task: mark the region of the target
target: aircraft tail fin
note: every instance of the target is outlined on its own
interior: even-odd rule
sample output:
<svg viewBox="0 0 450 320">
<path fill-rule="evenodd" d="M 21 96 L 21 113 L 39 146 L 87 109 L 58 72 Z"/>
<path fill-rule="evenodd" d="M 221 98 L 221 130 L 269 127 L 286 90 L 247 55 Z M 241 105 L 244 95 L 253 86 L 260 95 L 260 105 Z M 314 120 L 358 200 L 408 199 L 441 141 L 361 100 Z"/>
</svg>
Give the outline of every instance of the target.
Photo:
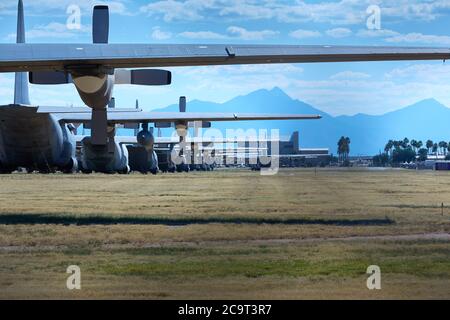
<svg viewBox="0 0 450 320">
<path fill-rule="evenodd" d="M 296 131 L 292 133 L 290 140 L 292 143 L 294 148 L 294 152 L 298 152 L 299 150 L 299 133 L 300 132 Z"/>
<path fill-rule="evenodd" d="M 20 104 L 29 105 L 30 103 L 29 99 L 28 76 L 28 72 L 15 72 L 14 104 Z M 18 3 L 17 29 L 17 38 L 16 43 L 25 43 L 25 34 L 24 13 L 23 4 L 22 0 L 19 0 Z"/>
</svg>

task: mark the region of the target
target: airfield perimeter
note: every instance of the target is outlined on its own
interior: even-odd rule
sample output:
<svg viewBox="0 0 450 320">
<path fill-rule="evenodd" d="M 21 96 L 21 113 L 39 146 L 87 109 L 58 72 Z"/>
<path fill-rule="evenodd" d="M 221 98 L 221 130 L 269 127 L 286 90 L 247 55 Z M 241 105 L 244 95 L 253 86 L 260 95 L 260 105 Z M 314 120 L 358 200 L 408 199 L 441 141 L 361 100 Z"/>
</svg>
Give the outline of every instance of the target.
<svg viewBox="0 0 450 320">
<path fill-rule="evenodd" d="M 147 298 L 151 299 L 202 298 L 296 299 L 311 298 L 450 298 L 450 172 L 387 170 L 297 170 L 285 169 L 276 176 L 264 177 L 255 172 L 243 170 L 156 175 L 61 175 L 17 174 L 0 176 L 0 298 Z M 382 289 L 370 291 L 366 286 L 366 268 L 374 264 L 380 266 L 382 274 Z M 66 290 L 66 267 L 77 264 L 81 269 L 82 290 Z"/>
</svg>

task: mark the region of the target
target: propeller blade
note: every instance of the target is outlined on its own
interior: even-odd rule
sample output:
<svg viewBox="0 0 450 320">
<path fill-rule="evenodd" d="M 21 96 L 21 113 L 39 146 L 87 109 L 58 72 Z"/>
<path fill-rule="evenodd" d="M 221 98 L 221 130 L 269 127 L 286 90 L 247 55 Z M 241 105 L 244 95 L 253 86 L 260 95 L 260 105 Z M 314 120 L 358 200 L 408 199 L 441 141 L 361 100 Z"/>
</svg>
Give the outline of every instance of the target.
<svg viewBox="0 0 450 320">
<path fill-rule="evenodd" d="M 29 82 L 33 84 L 44 85 L 54 85 L 72 83 L 72 77 L 68 74 L 64 72 L 52 71 L 41 71 L 37 72 L 30 72 L 29 75 Z"/>
<path fill-rule="evenodd" d="M 145 85 L 153 86 L 158 85 L 167 85 L 171 84 L 171 80 L 172 76 L 170 71 L 155 69 L 140 69 L 136 70 L 116 70 L 115 75 L 115 84 L 122 84 Z"/>
<path fill-rule="evenodd" d="M 182 112 L 186 112 L 186 98 L 185 96 L 181 96 L 179 99 L 179 111 Z"/>
<path fill-rule="evenodd" d="M 170 122 L 155 122 L 155 128 L 170 128 L 174 125 Z"/>
<path fill-rule="evenodd" d="M 93 14 L 93 43 L 97 44 L 98 43 L 108 44 L 109 32 L 109 10 L 108 6 L 104 5 L 98 5 L 94 7 Z"/>
<path fill-rule="evenodd" d="M 196 128 L 194 127 L 203 128 L 211 128 L 212 125 L 211 122 L 207 121 L 196 121 L 194 122 L 189 122 L 188 125 L 189 128 Z"/>
</svg>

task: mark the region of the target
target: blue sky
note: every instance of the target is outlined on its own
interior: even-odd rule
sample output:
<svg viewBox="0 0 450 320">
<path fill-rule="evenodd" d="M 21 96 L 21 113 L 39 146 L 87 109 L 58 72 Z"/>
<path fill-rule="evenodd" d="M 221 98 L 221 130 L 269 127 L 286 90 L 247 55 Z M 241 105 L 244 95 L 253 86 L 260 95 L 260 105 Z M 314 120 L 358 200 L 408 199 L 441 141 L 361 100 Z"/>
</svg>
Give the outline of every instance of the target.
<svg viewBox="0 0 450 320">
<path fill-rule="evenodd" d="M 80 0 L 24 0 L 27 35 L 27 42 L 35 43 L 74 42 L 86 43 L 91 41 L 91 12 L 93 4 L 108 3 L 111 9 L 110 43 L 229 43 L 270 44 L 338 44 L 361 45 L 431 46 L 450 47 L 450 0 L 424 1 L 415 0 L 377 1 L 352 0 L 330 1 L 270 0 L 200 0 L 136 1 L 126 0 L 104 1 Z M 387 62 L 240 66 L 173 68 L 173 86 L 163 87 L 116 86 L 115 95 L 118 107 L 134 106 L 134 100 L 138 98 L 142 107 L 149 110 L 175 103 L 179 95 L 186 95 L 189 100 L 196 99 L 220 102 L 263 88 L 280 87 L 291 96 L 311 104 L 333 115 L 364 113 L 371 114 L 380 114 L 412 104 L 420 100 L 433 97 L 450 107 L 450 65 L 438 62 Z M 53 87 L 31 86 L 31 98 L 33 103 L 55 105 L 82 105 L 72 85 Z M 0 0 L 0 43 L 14 42 L 17 0 Z M 13 75 L 0 73 L 0 103 L 12 102 Z M 67 30 L 67 8 L 74 4 L 81 8 L 81 28 L 77 30 Z M 367 8 L 372 5 L 379 5 L 381 17 L 381 30 L 369 30 L 367 26 Z"/>
</svg>

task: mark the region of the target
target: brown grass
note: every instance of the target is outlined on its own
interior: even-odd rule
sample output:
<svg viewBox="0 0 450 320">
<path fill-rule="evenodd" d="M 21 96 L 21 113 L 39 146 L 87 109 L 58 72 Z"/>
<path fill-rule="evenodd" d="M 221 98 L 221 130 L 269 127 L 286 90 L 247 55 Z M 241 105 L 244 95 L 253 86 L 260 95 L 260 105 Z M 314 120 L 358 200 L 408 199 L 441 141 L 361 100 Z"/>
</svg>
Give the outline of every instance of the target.
<svg viewBox="0 0 450 320">
<path fill-rule="evenodd" d="M 376 235 L 414 235 L 428 233 L 450 233 L 450 174 L 444 172 L 391 170 L 381 171 L 323 169 L 316 173 L 312 170 L 282 170 L 278 176 L 266 177 L 250 171 L 227 171 L 153 176 L 137 175 L 12 175 L 0 176 L 0 298 L 54 297 L 79 298 L 272 298 L 450 298 L 450 256 L 448 240 L 422 240 L 413 237 L 409 240 L 369 240 Z M 375 294 L 365 288 L 365 266 L 378 263 L 385 272 L 383 290 Z M 80 264 L 83 274 L 83 289 L 76 293 L 65 290 L 65 268 L 70 264 Z M 362 236 L 349 241 L 340 241 L 336 238 Z M 445 205 L 443 216 L 440 203 Z"/>
</svg>

